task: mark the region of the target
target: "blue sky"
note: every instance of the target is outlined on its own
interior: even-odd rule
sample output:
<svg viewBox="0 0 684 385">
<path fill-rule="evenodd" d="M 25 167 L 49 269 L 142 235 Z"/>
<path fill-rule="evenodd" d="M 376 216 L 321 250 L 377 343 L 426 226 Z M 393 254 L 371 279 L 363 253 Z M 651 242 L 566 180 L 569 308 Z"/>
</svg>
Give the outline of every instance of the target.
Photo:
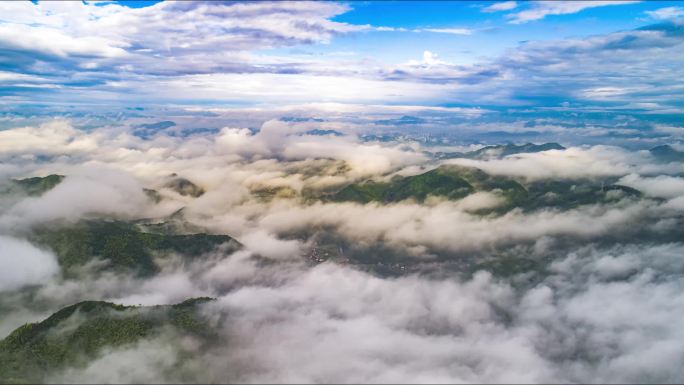
<svg viewBox="0 0 684 385">
<path fill-rule="evenodd" d="M 88 104 L 119 106 L 146 105 L 276 106 L 327 103 L 361 105 L 458 106 L 496 109 L 514 108 L 634 111 L 650 114 L 671 114 L 683 111 L 684 4 L 671 1 L 573 1 L 435 2 L 387 1 L 295 3 L 243 2 L 0 2 L 0 99 L 5 106 Z"/>
<path fill-rule="evenodd" d="M 464 28 L 474 31 L 469 35 L 446 35 L 442 33 L 405 33 L 370 31 L 362 35 L 342 36 L 329 46 L 317 47 L 322 53 L 337 50 L 355 51 L 380 56 L 389 61 L 400 62 L 420 56 L 425 49 L 437 52 L 441 57 L 461 62 L 473 63 L 482 57 L 489 57 L 502 54 L 522 41 L 539 40 L 557 40 L 575 37 L 583 37 L 636 28 L 653 23 L 653 19 L 648 17 L 646 12 L 663 8 L 682 6 L 681 1 L 656 1 L 631 3 L 623 5 L 588 8 L 579 12 L 559 15 L 551 15 L 535 21 L 513 25 L 508 17 L 523 8 L 532 5 L 523 1 L 517 3 L 517 7 L 509 12 L 482 12 L 484 8 L 498 2 L 438 1 L 360 1 L 349 3 L 350 11 L 337 16 L 333 20 L 354 24 L 367 24 L 409 29 L 442 28 Z"/>
</svg>

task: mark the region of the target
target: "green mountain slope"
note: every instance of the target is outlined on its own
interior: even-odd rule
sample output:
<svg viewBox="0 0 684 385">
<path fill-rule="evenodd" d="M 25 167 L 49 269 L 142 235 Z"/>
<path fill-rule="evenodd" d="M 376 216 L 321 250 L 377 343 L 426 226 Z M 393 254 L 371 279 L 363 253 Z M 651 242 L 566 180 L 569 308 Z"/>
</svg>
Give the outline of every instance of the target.
<svg viewBox="0 0 684 385">
<path fill-rule="evenodd" d="M 521 199 L 526 195 L 525 188 L 517 182 L 509 178 L 492 176 L 476 168 L 449 165 L 440 167 L 422 174 L 405 177 L 396 177 L 389 182 L 380 182 L 368 181 L 361 183 L 349 185 L 331 196 L 330 201 L 350 201 L 364 203 L 375 201 L 388 203 L 401 201 L 407 199 L 414 199 L 418 201 L 423 201 L 430 195 L 444 197 L 448 199 L 460 199 L 472 193 L 479 191 L 490 191 L 499 190 L 506 196 L 516 200 Z"/>
<path fill-rule="evenodd" d="M 101 220 L 84 220 L 74 225 L 66 226 L 43 226 L 36 229 L 32 240 L 38 244 L 46 246 L 54 251 L 63 270 L 68 274 L 78 267 L 98 259 L 106 262 L 105 268 L 117 271 L 129 271 L 144 276 L 152 275 L 159 270 L 154 260 L 154 256 L 161 256 L 171 253 L 176 253 L 186 258 L 193 258 L 211 251 L 223 244 L 230 252 L 238 249 L 242 246 L 230 236 L 201 233 L 191 234 L 168 234 L 144 232 L 142 227 L 128 222 Z"/>
<path fill-rule="evenodd" d="M 622 185 L 602 183 L 597 181 L 587 180 L 544 180 L 531 183 L 527 187 L 529 194 L 527 201 L 522 204 L 522 208 L 529 209 L 534 209 L 544 207 L 554 207 L 564 209 L 568 209 L 582 205 L 601 203 L 606 203 L 628 197 L 635 198 L 640 198 L 643 194 L 635 189 Z"/>
<path fill-rule="evenodd" d="M 497 192 L 505 198 L 505 202 L 493 211 L 501 213 L 516 208 L 527 210 L 534 210 L 547 207 L 551 207 L 567 209 L 587 204 L 604 203 L 618 200 L 626 197 L 639 198 L 643 195 L 637 190 L 629 187 L 613 184 L 609 181 L 586 180 L 545 180 L 530 182 L 518 182 L 514 178 L 490 175 L 477 168 L 452 165 L 444 165 L 422 174 L 405 177 L 396 177 L 388 182 L 367 181 L 349 185 L 327 197 L 329 201 L 362 203 L 377 202 L 388 203 L 411 199 L 422 201 L 430 195 L 456 200 L 476 192 Z M 492 212 L 486 210 L 482 213 Z"/>
<path fill-rule="evenodd" d="M 21 179 L 13 179 L 12 183 L 17 187 L 20 192 L 30 196 L 39 196 L 53 188 L 57 185 L 64 179 L 63 175 L 52 174 L 44 177 L 33 177 Z"/>
<path fill-rule="evenodd" d="M 31 383 L 42 382 L 45 376 L 51 372 L 66 368 L 83 366 L 96 357 L 102 349 L 120 347 L 167 332 L 193 336 L 206 344 L 215 339 L 216 335 L 205 319 L 200 316 L 197 311 L 198 306 L 213 299 L 207 298 L 195 298 L 176 305 L 144 307 L 125 306 L 99 301 L 85 301 L 62 309 L 41 322 L 22 325 L 0 342 L 0 383 Z"/>
</svg>

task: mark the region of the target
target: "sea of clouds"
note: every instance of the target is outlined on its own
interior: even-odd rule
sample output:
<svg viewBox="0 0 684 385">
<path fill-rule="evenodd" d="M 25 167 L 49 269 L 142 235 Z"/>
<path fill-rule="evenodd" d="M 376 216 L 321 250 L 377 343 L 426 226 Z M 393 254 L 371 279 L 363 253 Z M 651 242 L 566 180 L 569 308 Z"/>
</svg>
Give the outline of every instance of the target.
<svg viewBox="0 0 684 385">
<path fill-rule="evenodd" d="M 643 199 L 586 205 L 570 209 L 513 210 L 501 215 L 477 215 L 473 211 L 501 204 L 500 195 L 479 192 L 459 201 L 433 199 L 385 204 L 308 201 L 298 195 L 309 190 L 326 192 L 356 181 L 422 173 L 437 166 L 421 143 L 362 141 L 354 128 L 313 121 L 266 120 L 257 130 L 229 126 L 208 134 L 186 137 L 158 134 L 146 139 L 136 136 L 129 125 L 82 130 L 63 118 L 36 125 L 19 126 L 0 131 L 0 174 L 4 179 L 58 173 L 67 176 L 58 186 L 39 197 L 5 196 L 0 202 L 0 335 L 4 337 L 23 323 L 39 321 L 62 307 L 88 298 L 132 305 L 174 304 L 199 295 L 217 298 L 201 310 L 219 331 L 222 343 L 205 350 L 170 333 L 118 349 L 104 351 L 85 368 L 69 368 L 46 379 L 50 382 L 390 382 L 681 382 L 683 378 L 684 336 L 678 321 L 684 317 L 684 242 L 670 236 L 682 225 L 684 192 L 681 163 L 658 163 L 649 153 L 610 146 L 579 146 L 489 160 L 452 159 L 444 162 L 477 167 L 491 174 L 513 176 L 520 180 L 613 178 L 646 194 Z M 48 223 L 74 223 L 83 218 L 165 218 L 182 208 L 186 220 L 211 232 L 235 236 L 246 248 L 230 254 L 220 249 L 190 264 L 169 258 L 158 275 L 146 279 L 110 272 L 69 277 L 62 275 L 53 253 L 26 241 L 32 226 Z M 376 244 L 429 265 L 436 255 L 458 258 L 466 254 L 483 259 L 504 249 L 512 256 L 549 261 L 546 272 L 533 281 L 481 271 L 465 276 L 427 268 L 399 276 L 385 277 L 357 267 L 329 262 L 311 266 L 305 259 L 316 231 L 328 231 L 371 252 Z M 188 178 L 208 191 L 199 198 L 182 196 L 162 184 L 171 172 Z M 263 188 L 288 188 L 296 195 L 259 200 L 251 192 Z M 164 199 L 156 204 L 144 196 L 143 187 L 157 189 Z M 314 128 L 339 130 L 343 135 L 312 135 Z M 193 352 L 191 359 L 182 358 L 181 349 Z"/>
</svg>

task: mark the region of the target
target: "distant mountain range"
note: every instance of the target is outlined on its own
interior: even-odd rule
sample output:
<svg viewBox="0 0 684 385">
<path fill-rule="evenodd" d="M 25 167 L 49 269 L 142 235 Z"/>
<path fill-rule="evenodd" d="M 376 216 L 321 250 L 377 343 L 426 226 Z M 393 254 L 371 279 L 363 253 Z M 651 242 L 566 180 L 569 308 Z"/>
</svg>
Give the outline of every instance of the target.
<svg viewBox="0 0 684 385">
<path fill-rule="evenodd" d="M 684 152 L 675 150 L 674 148 L 668 145 L 661 145 L 653 148 L 648 151 L 658 160 L 662 162 L 684 162 Z"/>
<path fill-rule="evenodd" d="M 524 153 L 534 153 L 551 150 L 563 150 L 566 148 L 557 143 L 546 143 L 538 145 L 531 143 L 520 145 L 511 144 L 487 146 L 477 150 L 463 153 L 461 152 L 438 152 L 433 155 L 437 159 L 467 158 L 470 159 L 484 159 L 501 158 L 510 155 Z"/>
<path fill-rule="evenodd" d="M 64 180 L 65 175 L 51 174 L 43 177 L 32 177 L 21 179 L 12 179 L 9 185 L 4 187 L 4 191 L 0 191 L 0 194 L 9 194 L 14 193 L 32 196 L 39 196 L 55 187 Z M 165 181 L 162 187 L 172 190 L 183 196 L 199 197 L 205 193 L 204 189 L 186 178 L 181 177 L 174 173 L 165 178 Z M 154 201 L 161 201 L 161 196 L 157 190 L 146 188 L 142 190 Z"/>
<path fill-rule="evenodd" d="M 503 176 L 492 176 L 477 168 L 453 165 L 444 165 L 424 173 L 412 176 L 396 176 L 388 182 L 377 182 L 372 180 L 351 184 L 324 198 L 331 201 L 342 202 L 346 201 L 362 203 L 375 202 L 388 203 L 411 199 L 421 202 L 429 196 L 443 197 L 450 200 L 457 200 L 477 192 L 492 192 L 500 194 L 505 200 L 504 204 L 498 207 L 496 211 L 503 212 L 516 208 L 531 210 L 546 207 L 570 208 L 585 204 L 601 203 L 626 197 L 638 198 L 642 195 L 638 190 L 625 186 L 609 183 L 612 181 L 580 180 L 545 180 L 530 182 L 518 181 L 512 178 Z"/>
</svg>

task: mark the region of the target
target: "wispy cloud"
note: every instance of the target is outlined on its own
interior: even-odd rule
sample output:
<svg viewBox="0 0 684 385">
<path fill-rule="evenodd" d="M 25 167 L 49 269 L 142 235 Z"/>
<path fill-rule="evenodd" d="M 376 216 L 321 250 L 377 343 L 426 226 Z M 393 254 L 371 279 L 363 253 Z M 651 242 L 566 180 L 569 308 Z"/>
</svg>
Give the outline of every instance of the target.
<svg viewBox="0 0 684 385">
<path fill-rule="evenodd" d="M 227 67 L 241 67 L 248 72 L 250 65 L 239 53 L 261 49 L 329 41 L 335 35 L 367 29 L 368 27 L 330 21 L 333 16 L 348 11 L 347 7 L 338 3 L 288 2 L 228 3 L 162 2 L 149 7 L 133 9 L 115 4 L 67 3 L 45 2 L 16 2 L 0 4 L 0 45 L 11 66 L 20 71 L 49 73 L 75 69 L 88 70 L 98 69 L 118 73 L 203 73 L 217 71 Z"/>
<path fill-rule="evenodd" d="M 373 53 L 351 56 L 274 54 L 272 49 L 307 44 L 325 44 L 338 35 L 386 30 L 386 38 L 401 38 L 401 33 L 451 35 L 465 42 L 480 29 L 465 25 L 402 27 L 358 25 L 333 21 L 334 17 L 350 10 L 340 3 L 165 3 L 138 9 L 112 4 L 0 2 L 0 55 L 4 64 L 0 76 L 0 92 L 8 102 L 38 99 L 56 102 L 106 102 L 126 100 L 131 103 L 199 103 L 220 102 L 256 104 L 352 103 L 430 105 L 447 101 L 470 104 L 555 104 L 566 101 L 613 102 L 629 105 L 638 102 L 672 106 L 682 97 L 678 26 L 670 22 L 625 31 L 579 38 L 525 42 L 499 56 L 464 65 L 453 51 L 447 55 L 439 48 L 430 48 L 427 56 L 402 63 L 392 63 Z M 554 14 L 567 14 L 593 7 L 632 3 L 607 1 L 520 3 L 508 17 L 517 24 Z M 654 11 L 652 17 L 668 18 L 679 13 L 680 7 L 670 7 Z M 503 11 L 512 2 L 491 4 Z M 414 52 L 427 51 L 422 46 Z"/>
<path fill-rule="evenodd" d="M 474 29 L 461 27 L 441 28 L 414 28 L 412 29 L 400 27 L 394 27 L 378 26 L 371 29 L 382 32 L 411 32 L 418 33 L 425 32 L 440 33 L 462 35 L 472 35 L 475 31 Z"/>
<path fill-rule="evenodd" d="M 519 24 L 542 19 L 550 15 L 574 14 L 586 9 L 604 6 L 624 5 L 638 2 L 640 1 L 617 1 L 613 0 L 607 1 L 587 1 L 580 0 L 576 1 L 534 1 L 528 9 L 508 15 L 511 20 L 510 22 L 514 24 Z"/>
<path fill-rule="evenodd" d="M 662 8 L 652 11 L 646 11 L 646 14 L 655 19 L 660 20 L 666 20 L 673 19 L 681 17 L 684 17 L 684 7 L 678 7 L 674 6 L 672 7 L 668 7 Z"/>
<path fill-rule="evenodd" d="M 453 34 L 460 35 L 470 35 L 474 32 L 473 31 L 472 29 L 464 28 L 428 28 L 424 29 L 419 30 L 421 31 L 437 33 Z"/>
<path fill-rule="evenodd" d="M 504 1 L 506 2 L 501 2 L 495 3 L 482 9 L 482 12 L 489 13 L 503 11 L 508 11 L 514 9 L 519 5 L 516 1 Z"/>
</svg>

